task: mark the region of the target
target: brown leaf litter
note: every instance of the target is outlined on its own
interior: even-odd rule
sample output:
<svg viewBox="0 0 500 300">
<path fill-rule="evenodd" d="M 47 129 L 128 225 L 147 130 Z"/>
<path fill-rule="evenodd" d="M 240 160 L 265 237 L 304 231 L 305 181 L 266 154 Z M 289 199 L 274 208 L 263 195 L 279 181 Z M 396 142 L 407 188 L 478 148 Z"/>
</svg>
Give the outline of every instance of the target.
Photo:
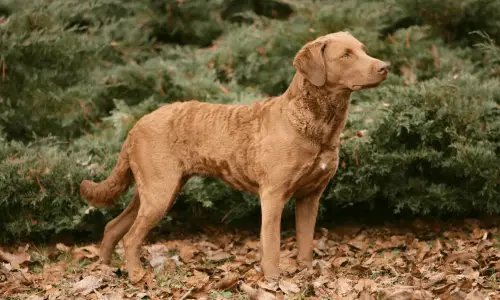
<svg viewBox="0 0 500 300">
<path fill-rule="evenodd" d="M 294 236 L 282 240 L 280 259 L 281 278 L 275 283 L 265 282 L 259 265 L 260 256 L 258 235 L 243 231 L 231 231 L 214 228 L 204 228 L 205 232 L 195 234 L 178 232 L 169 241 L 158 241 L 144 245 L 142 250 L 144 265 L 150 273 L 136 286 L 130 284 L 123 264 L 123 247 L 118 244 L 111 266 L 104 266 L 98 262 L 98 245 L 91 244 L 80 247 L 58 244 L 46 247 L 44 252 L 26 245 L 0 248 L 0 298 L 15 297 L 19 299 L 244 299 L 447 299 L 500 299 L 500 231 L 496 223 L 466 220 L 460 223 L 429 222 L 417 221 L 410 224 L 389 224 L 379 227 L 343 226 L 329 229 L 319 228 L 314 241 L 314 253 L 313 270 L 301 270 L 296 261 L 297 251 Z"/>
</svg>

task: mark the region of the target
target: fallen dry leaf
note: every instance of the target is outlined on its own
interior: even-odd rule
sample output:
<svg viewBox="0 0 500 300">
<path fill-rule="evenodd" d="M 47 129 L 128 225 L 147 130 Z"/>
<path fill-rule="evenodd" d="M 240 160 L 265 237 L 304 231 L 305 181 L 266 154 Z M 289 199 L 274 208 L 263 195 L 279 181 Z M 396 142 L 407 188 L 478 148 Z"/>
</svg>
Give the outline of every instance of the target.
<svg viewBox="0 0 500 300">
<path fill-rule="evenodd" d="M 29 274 L 27 274 L 27 270 L 29 269 L 25 268 L 27 269 L 18 269 L 12 270 L 9 274 L 11 281 L 17 282 L 23 284 L 28 284 L 32 281 L 28 278 L 29 276 Z"/>
<path fill-rule="evenodd" d="M 210 278 L 209 275 L 203 272 L 201 272 L 195 269 L 194 271 L 193 269 L 193 276 L 187 278 L 187 282 L 188 286 L 193 287 L 200 289 L 208 282 Z"/>
<path fill-rule="evenodd" d="M 72 248 L 61 243 L 57 243 L 59 244 L 56 244 L 56 249 L 57 249 L 62 252 L 69 252 L 71 249 Z"/>
<path fill-rule="evenodd" d="M 45 283 L 45 284 L 50 285 L 59 282 L 63 277 L 65 273 L 66 269 L 66 264 L 63 262 L 57 262 L 59 263 L 51 264 L 47 264 L 43 266 L 42 277 Z"/>
<path fill-rule="evenodd" d="M 208 248 L 212 250 L 216 250 L 220 248 L 216 245 L 212 243 L 205 241 L 203 241 L 199 243 L 199 246 Z"/>
<path fill-rule="evenodd" d="M 297 260 L 292 258 L 287 258 L 289 257 L 285 258 L 281 258 L 280 261 L 280 270 L 285 273 L 291 274 L 295 273 L 298 269 Z"/>
<path fill-rule="evenodd" d="M 413 291 L 409 290 L 407 290 L 401 289 L 403 290 L 398 290 L 388 295 L 387 299 L 396 300 L 401 300 L 414 299 L 413 296 Z"/>
<path fill-rule="evenodd" d="M 294 235 L 283 239 L 281 244 L 280 259 L 281 280 L 271 284 L 265 282 L 260 265 L 260 251 L 258 234 L 243 231 L 229 232 L 213 227 L 203 228 L 203 236 L 177 232 L 168 241 L 156 242 L 144 246 L 143 257 L 156 271 L 150 272 L 139 288 L 130 284 L 121 261 L 119 268 L 103 265 L 96 261 L 78 262 L 84 258 L 96 258 L 99 250 L 93 245 L 76 249 L 57 245 L 43 249 L 50 261 L 44 261 L 32 254 L 31 261 L 16 269 L 9 263 L 0 263 L 0 297 L 16 295 L 22 298 L 31 294 L 47 299 L 137 299 L 141 297 L 153 299 L 198 299 L 226 299 L 226 291 L 233 291 L 240 280 L 246 284 L 240 286 L 239 291 L 247 290 L 252 299 L 289 299 L 296 294 L 312 299 L 433 299 L 449 300 L 454 299 L 497 299 L 496 282 L 500 281 L 500 251 L 497 247 L 500 219 L 495 226 L 479 223 L 468 225 L 421 222 L 420 226 L 402 226 L 390 224 L 378 227 L 349 226 L 316 232 L 315 251 L 322 254 L 314 257 L 312 270 L 297 267 L 297 249 Z M 101 282 L 96 289 L 82 288 L 83 295 L 73 293 L 72 287 L 90 275 Z M 60 253 L 68 250 L 76 259 L 69 261 L 65 258 L 56 260 Z M 123 256 L 123 248 L 120 241 L 115 251 Z M 171 251 L 177 251 L 178 255 L 171 256 Z M 208 264 L 211 258 L 217 264 Z M 209 293 L 216 290 L 221 293 Z M 209 235 L 211 242 L 206 242 Z M 232 296 L 238 298 L 237 292 Z"/>
<path fill-rule="evenodd" d="M 275 300 L 276 296 L 262 289 L 257 289 L 253 288 L 249 285 L 243 283 L 240 285 L 240 289 L 248 296 L 250 300 Z"/>
<path fill-rule="evenodd" d="M 374 280 L 370 279 L 365 279 L 363 278 L 358 281 L 358 282 L 354 287 L 355 290 L 359 292 L 364 291 L 373 291 L 377 288 L 377 284 Z"/>
<path fill-rule="evenodd" d="M 477 246 L 477 251 L 480 252 L 493 246 L 493 243 L 491 241 L 487 240 L 481 240 Z"/>
<path fill-rule="evenodd" d="M 361 290 L 363 291 L 359 292 L 357 299 L 362 300 L 372 300 L 372 298 L 370 292 L 366 290 Z"/>
<path fill-rule="evenodd" d="M 377 239 L 375 243 L 374 249 L 375 253 L 380 251 L 394 248 L 401 247 L 405 245 L 405 238 L 402 236 L 393 236 L 395 235 L 391 236 L 389 240 L 385 240 L 381 238 Z"/>
<path fill-rule="evenodd" d="M 0 260 L 8 262 L 14 269 L 19 267 L 19 266 L 25 262 L 30 260 L 31 256 L 26 252 L 28 250 L 29 246 L 30 245 L 27 245 L 23 247 L 19 247 L 17 251 L 14 253 L 5 252 L 0 249 Z"/>
<path fill-rule="evenodd" d="M 455 252 L 446 257 L 445 261 L 448 263 L 451 263 L 457 261 L 463 261 L 469 259 L 474 259 L 475 257 L 476 256 L 472 253 L 465 251 L 458 251 L 460 252 Z"/>
<path fill-rule="evenodd" d="M 73 293 L 76 295 L 80 294 L 84 296 L 88 295 L 89 294 L 94 290 L 99 288 L 102 284 L 102 280 L 97 278 L 93 276 L 87 276 L 81 280 L 73 285 Z"/>
<path fill-rule="evenodd" d="M 192 260 L 195 254 L 199 252 L 195 247 L 188 245 L 183 244 L 183 246 L 179 248 L 180 252 L 179 255 L 181 259 L 184 263 L 187 263 Z"/>
<path fill-rule="evenodd" d="M 295 283 L 284 280 L 280 280 L 279 283 L 279 287 L 285 294 L 298 293 L 300 292 L 300 290 L 298 286 Z"/>
<path fill-rule="evenodd" d="M 424 285 L 424 289 L 425 287 L 426 289 L 434 286 L 437 284 L 442 282 L 446 278 L 446 274 L 443 272 L 432 275 L 431 278 L 430 276 L 428 283 Z"/>
<path fill-rule="evenodd" d="M 150 264 L 153 269 L 158 271 L 163 269 L 168 259 L 168 248 L 163 244 L 154 244 L 146 248 L 150 254 L 152 258 L 148 259 Z"/>
<path fill-rule="evenodd" d="M 278 291 L 279 287 L 279 285 L 278 281 L 272 281 L 272 282 L 265 280 L 261 280 L 257 282 L 258 286 L 263 289 L 270 291 Z"/>
<path fill-rule="evenodd" d="M 342 295 L 346 295 L 352 291 L 351 281 L 349 279 L 345 278 L 339 278 L 338 280 L 337 278 L 336 287 L 337 293 L 342 296 Z"/>
<path fill-rule="evenodd" d="M 472 232 L 471 237 L 472 239 L 477 240 L 486 240 L 486 239 L 488 235 L 488 231 L 480 228 L 479 227 L 475 227 Z"/>
<path fill-rule="evenodd" d="M 357 249 L 358 250 L 364 251 L 368 248 L 370 241 L 371 240 L 364 235 L 366 234 L 360 234 L 353 239 L 349 241 L 349 245 Z"/>
<path fill-rule="evenodd" d="M 467 294 L 467 297 L 466 295 L 465 300 L 482 300 L 487 298 L 484 292 L 481 292 L 476 289 Z"/>
<path fill-rule="evenodd" d="M 230 256 L 230 255 L 222 250 L 220 250 L 213 252 L 209 252 L 209 256 L 206 258 L 210 261 L 218 262 L 224 260 L 228 259 Z"/>
<path fill-rule="evenodd" d="M 417 244 L 416 242 L 417 253 L 416 258 L 418 262 L 420 262 L 424 260 L 426 256 L 430 251 L 431 250 L 427 242 L 418 242 Z"/>
<path fill-rule="evenodd" d="M 239 279 L 239 275 L 236 273 L 232 272 L 228 274 L 213 286 L 213 289 L 219 290 L 223 290 L 227 289 L 227 290 L 231 289 L 237 284 Z"/>
<path fill-rule="evenodd" d="M 93 259 L 99 256 L 99 249 L 94 245 L 90 245 L 82 247 L 73 249 L 71 253 L 73 258 L 74 259 L 78 261 L 86 258 L 89 259 Z"/>
<path fill-rule="evenodd" d="M 316 268 L 320 270 L 320 272 L 325 273 L 327 273 L 331 271 L 331 264 L 322 259 L 315 259 L 317 260 L 313 260 L 313 268 Z"/>
<path fill-rule="evenodd" d="M 332 265 L 334 268 L 338 268 L 345 265 L 349 260 L 349 258 L 347 257 L 338 257 L 333 260 Z"/>
<path fill-rule="evenodd" d="M 112 291 L 109 293 L 105 294 L 106 298 L 109 300 L 123 300 L 124 294 L 123 288 L 118 290 Z"/>
</svg>

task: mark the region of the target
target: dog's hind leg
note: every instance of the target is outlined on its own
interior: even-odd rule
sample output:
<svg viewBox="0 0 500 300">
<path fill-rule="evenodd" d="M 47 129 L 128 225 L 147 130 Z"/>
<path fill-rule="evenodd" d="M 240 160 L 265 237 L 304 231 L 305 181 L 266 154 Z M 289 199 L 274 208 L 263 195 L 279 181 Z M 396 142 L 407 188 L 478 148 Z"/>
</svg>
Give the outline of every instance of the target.
<svg viewBox="0 0 500 300">
<path fill-rule="evenodd" d="M 121 214 L 107 224 L 104 231 L 104 236 L 100 246 L 100 259 L 103 264 L 110 264 L 112 254 L 114 249 L 117 244 L 129 230 L 133 224 L 139 210 L 140 203 L 140 199 L 138 191 L 136 189 L 133 199 Z"/>
<path fill-rule="evenodd" d="M 168 170 L 169 167 L 161 168 L 157 165 L 150 170 L 153 176 L 148 176 L 148 181 L 138 185 L 141 201 L 137 216 L 131 228 L 125 235 L 123 239 L 124 248 L 125 248 L 126 267 L 130 281 L 135 284 L 142 279 L 146 271 L 142 268 L 140 260 L 140 248 L 149 231 L 163 218 L 165 213 L 173 204 L 178 193 L 184 182 L 182 174 L 172 170 L 160 177 L 156 171 L 163 170 Z"/>
</svg>

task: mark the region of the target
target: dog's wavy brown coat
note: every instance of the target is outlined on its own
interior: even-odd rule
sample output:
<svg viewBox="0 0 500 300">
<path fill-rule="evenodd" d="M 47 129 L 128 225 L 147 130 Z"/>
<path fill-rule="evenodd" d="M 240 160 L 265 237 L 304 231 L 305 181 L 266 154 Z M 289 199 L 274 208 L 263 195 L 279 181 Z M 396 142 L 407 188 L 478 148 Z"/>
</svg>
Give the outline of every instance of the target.
<svg viewBox="0 0 500 300">
<path fill-rule="evenodd" d="M 261 266 L 266 280 L 276 280 L 279 276 L 280 222 L 283 206 L 292 196 L 296 198 L 296 237 L 298 249 L 298 262 L 302 266 L 311 268 L 314 229 L 320 197 L 326 186 L 337 170 L 340 136 L 347 119 L 351 91 L 376 86 L 386 78 L 389 64 L 367 55 L 361 42 L 345 31 L 320 37 L 304 45 L 294 59 L 293 64 L 297 71 L 288 89 L 280 96 L 248 105 L 228 105 L 204 103 L 195 101 L 166 105 L 141 118 L 129 133 L 112 173 L 104 182 L 96 183 L 86 180 L 81 183 L 80 192 L 95 207 L 112 206 L 135 178 L 137 189 L 134 199 L 119 216 L 107 224 L 99 255 L 103 263 L 109 263 L 112 252 L 118 241 L 123 238 L 127 271 L 132 282 L 138 282 L 145 274 L 140 262 L 140 247 L 146 236 L 173 204 L 177 194 L 187 179 L 195 175 L 217 176 L 233 187 L 260 196 L 262 216 L 261 233 Z"/>
</svg>

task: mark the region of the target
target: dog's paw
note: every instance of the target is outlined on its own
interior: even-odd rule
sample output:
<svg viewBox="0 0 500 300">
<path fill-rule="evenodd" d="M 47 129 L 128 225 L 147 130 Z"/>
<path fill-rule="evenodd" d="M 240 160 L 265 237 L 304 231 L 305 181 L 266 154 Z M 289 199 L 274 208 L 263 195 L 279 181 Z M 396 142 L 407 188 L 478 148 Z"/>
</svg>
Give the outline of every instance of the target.
<svg viewBox="0 0 500 300">
<path fill-rule="evenodd" d="M 144 269 L 140 268 L 135 268 L 134 270 L 130 271 L 129 272 L 129 279 L 132 284 L 138 284 L 145 276 L 147 272 Z"/>
</svg>

